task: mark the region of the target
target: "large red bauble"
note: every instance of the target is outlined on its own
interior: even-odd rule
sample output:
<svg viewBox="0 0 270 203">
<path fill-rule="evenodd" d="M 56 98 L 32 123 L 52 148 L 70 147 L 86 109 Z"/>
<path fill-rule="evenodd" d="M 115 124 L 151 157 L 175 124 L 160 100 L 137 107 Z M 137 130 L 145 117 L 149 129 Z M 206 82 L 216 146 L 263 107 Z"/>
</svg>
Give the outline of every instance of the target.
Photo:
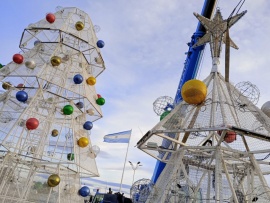
<svg viewBox="0 0 270 203">
<path fill-rule="evenodd" d="M 236 139 L 236 133 L 232 131 L 228 131 L 230 132 L 227 132 L 224 138 L 224 139 L 226 143 L 231 143 L 235 141 Z"/>
<path fill-rule="evenodd" d="M 51 13 L 49 13 L 46 15 L 46 19 L 49 23 L 53 23 L 55 20 L 55 15 Z"/>
<path fill-rule="evenodd" d="M 35 118 L 29 118 L 26 122 L 26 127 L 28 130 L 32 130 L 36 129 L 39 125 L 39 121 Z"/>
<path fill-rule="evenodd" d="M 20 90 L 24 90 L 25 89 L 25 85 L 21 83 L 17 85 L 16 88 L 18 88 Z"/>
<path fill-rule="evenodd" d="M 226 132 L 226 133 L 224 137 L 224 141 L 227 143 L 231 143 L 235 141 L 236 140 L 236 136 L 237 134 L 233 131 L 230 131 Z M 218 134 L 221 135 L 221 131 L 218 131 Z"/>
<path fill-rule="evenodd" d="M 19 64 L 23 63 L 23 59 L 24 59 L 22 55 L 20 54 L 14 54 L 13 57 L 13 61 L 18 64 Z"/>
</svg>

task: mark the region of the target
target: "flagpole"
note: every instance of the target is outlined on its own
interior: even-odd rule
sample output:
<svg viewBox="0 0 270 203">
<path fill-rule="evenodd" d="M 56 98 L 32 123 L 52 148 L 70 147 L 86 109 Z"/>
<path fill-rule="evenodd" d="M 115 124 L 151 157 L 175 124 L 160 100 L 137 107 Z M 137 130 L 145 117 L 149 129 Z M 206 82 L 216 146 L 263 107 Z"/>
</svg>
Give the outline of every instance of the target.
<svg viewBox="0 0 270 203">
<path fill-rule="evenodd" d="M 120 186 L 119 192 L 121 193 L 122 187 L 123 178 L 125 169 L 125 167 L 127 160 L 128 151 L 131 138 L 131 135 L 128 143 L 128 144 L 125 158 L 124 165 L 122 173 L 121 181 Z M 132 129 L 131 132 L 132 134 Z"/>
</svg>

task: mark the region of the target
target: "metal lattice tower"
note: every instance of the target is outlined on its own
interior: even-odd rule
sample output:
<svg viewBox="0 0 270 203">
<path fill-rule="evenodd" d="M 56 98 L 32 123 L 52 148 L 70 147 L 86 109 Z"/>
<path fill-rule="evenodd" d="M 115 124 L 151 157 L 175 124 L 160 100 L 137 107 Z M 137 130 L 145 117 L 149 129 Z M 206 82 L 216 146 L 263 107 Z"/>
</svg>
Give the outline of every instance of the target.
<svg viewBox="0 0 270 203">
<path fill-rule="evenodd" d="M 101 107 L 96 103 L 97 94 L 94 86 L 85 82 L 90 76 L 93 80 L 103 72 L 105 67 L 97 42 L 97 38 L 90 17 L 84 12 L 76 8 L 62 8 L 54 14 L 55 20 L 52 24 L 45 19 L 29 25 L 24 31 L 19 45 L 22 50 L 23 62 L 19 63 L 11 62 L 0 69 L 0 80 L 2 87 L 0 98 L 0 203 L 52 202 L 76 202 L 83 201 L 83 197 L 77 195 L 81 185 L 80 178 L 85 176 L 90 177 L 95 177 L 99 175 L 95 160 L 97 147 L 91 145 L 90 136 L 91 123 L 102 117 Z M 49 187 L 47 183 L 48 177 L 53 174 L 60 176 L 60 184 L 54 187 Z M 78 79 L 83 81 L 75 82 L 74 75 L 79 75 Z M 30 118 L 36 119 L 33 123 L 28 123 Z M 70 112 L 65 112 L 65 105 Z M 30 127 L 39 123 L 38 127 Z M 25 92 L 28 98 L 24 100 Z M 24 92 L 18 95 L 20 91 Z"/>
</svg>

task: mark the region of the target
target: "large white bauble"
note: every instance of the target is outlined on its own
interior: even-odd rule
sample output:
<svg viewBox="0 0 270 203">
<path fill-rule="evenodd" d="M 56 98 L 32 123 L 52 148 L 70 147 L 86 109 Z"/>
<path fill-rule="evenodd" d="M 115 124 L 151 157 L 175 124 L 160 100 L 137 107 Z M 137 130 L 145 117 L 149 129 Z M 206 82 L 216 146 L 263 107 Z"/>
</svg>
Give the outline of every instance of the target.
<svg viewBox="0 0 270 203">
<path fill-rule="evenodd" d="M 36 64 L 34 60 L 29 60 L 25 62 L 25 66 L 30 69 L 34 69 L 36 66 Z"/>
<path fill-rule="evenodd" d="M 270 116 L 270 101 L 268 101 L 262 105 L 261 109 L 269 118 Z"/>
</svg>

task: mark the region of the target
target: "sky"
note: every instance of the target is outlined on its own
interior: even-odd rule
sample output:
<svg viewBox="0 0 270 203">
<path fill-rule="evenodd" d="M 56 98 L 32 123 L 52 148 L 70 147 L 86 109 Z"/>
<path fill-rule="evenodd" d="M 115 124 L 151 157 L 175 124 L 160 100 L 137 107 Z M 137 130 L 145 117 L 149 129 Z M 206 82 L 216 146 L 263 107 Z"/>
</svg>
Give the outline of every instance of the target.
<svg viewBox="0 0 270 203">
<path fill-rule="evenodd" d="M 100 175 L 91 186 L 95 187 L 101 182 L 105 188 L 104 183 L 120 183 L 128 144 L 112 144 L 103 142 L 103 135 L 132 129 L 132 133 L 123 180 L 124 185 L 132 185 L 133 171 L 128 161 L 135 164 L 140 160 L 141 166 L 136 171 L 134 181 L 144 178 L 151 179 L 156 160 L 139 150 L 135 146 L 139 139 L 159 121 L 159 117 L 153 112 L 153 103 L 159 96 L 169 96 L 174 98 L 181 75 L 185 58 L 185 53 L 188 49 L 187 43 L 196 29 L 198 22 L 192 12 L 200 13 L 203 5 L 204 0 L 100 0 L 56 0 L 52 1 L 38 0 L 29 0 L 25 1 L 13 0 L 11 1 L 0 1 L 1 12 L 2 16 L 0 23 L 1 28 L 0 37 L 1 46 L 0 53 L 0 63 L 5 64 L 9 63 L 12 59 L 13 54 L 19 52 L 19 43 L 23 30 L 30 24 L 45 18 L 46 13 L 56 11 L 57 7 L 76 7 L 88 13 L 94 25 L 101 27 L 96 36 L 105 42 L 105 46 L 101 51 L 107 69 L 97 78 L 96 91 L 106 99 L 106 104 L 102 106 L 103 118 L 94 123 L 94 127 L 91 131 L 91 143 L 100 147 L 100 152 L 96 160 Z M 230 81 L 234 84 L 244 81 L 248 81 L 256 85 L 260 91 L 260 99 L 257 106 L 261 107 L 265 102 L 270 100 L 270 91 L 268 84 L 270 74 L 269 63 L 270 65 L 269 48 L 270 19 L 269 17 L 270 1 L 264 0 L 246 0 L 240 11 L 247 10 L 247 14 L 230 30 L 231 37 L 238 46 L 239 50 L 231 50 L 231 60 Z M 203 80 L 211 71 L 211 58 L 208 44 L 198 74 L 197 78 Z M 228 17 L 239 0 L 219 0 L 218 5 L 224 18 Z M 221 58 L 221 73 L 224 73 L 224 53 Z"/>
</svg>

